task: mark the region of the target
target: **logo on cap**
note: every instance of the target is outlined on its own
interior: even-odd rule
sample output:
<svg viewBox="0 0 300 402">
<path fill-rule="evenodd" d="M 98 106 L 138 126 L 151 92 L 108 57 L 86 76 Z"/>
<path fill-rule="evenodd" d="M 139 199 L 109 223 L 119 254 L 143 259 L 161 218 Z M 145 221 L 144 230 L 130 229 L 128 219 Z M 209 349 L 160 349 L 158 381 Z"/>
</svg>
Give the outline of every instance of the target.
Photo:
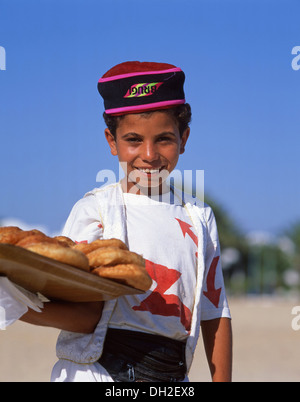
<svg viewBox="0 0 300 402">
<path fill-rule="evenodd" d="M 141 83 L 132 85 L 128 90 L 125 95 L 124 98 L 128 98 L 139 97 L 148 96 L 154 94 L 157 90 L 163 83 L 164 82 L 155 82 L 153 83 Z"/>
</svg>

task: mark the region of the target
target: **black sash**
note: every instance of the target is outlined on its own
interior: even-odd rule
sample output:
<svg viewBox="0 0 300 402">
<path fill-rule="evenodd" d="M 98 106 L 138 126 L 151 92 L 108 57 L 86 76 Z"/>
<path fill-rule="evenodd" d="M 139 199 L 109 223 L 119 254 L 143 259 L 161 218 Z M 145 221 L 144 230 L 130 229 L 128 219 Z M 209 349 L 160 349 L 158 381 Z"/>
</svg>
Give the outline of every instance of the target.
<svg viewBox="0 0 300 402">
<path fill-rule="evenodd" d="M 185 342 L 175 340 L 161 336 L 134 331 L 108 328 L 105 341 L 102 355 L 98 362 L 108 371 L 114 381 L 121 382 L 133 382 L 138 381 L 159 382 L 182 381 L 185 377 L 186 373 L 185 352 Z"/>
</svg>

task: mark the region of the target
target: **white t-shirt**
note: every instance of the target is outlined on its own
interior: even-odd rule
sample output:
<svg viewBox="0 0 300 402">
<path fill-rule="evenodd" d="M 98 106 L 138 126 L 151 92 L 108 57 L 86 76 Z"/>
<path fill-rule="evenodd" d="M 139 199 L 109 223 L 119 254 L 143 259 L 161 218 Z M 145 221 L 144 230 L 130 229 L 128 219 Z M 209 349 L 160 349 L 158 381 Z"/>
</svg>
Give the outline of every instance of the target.
<svg viewBox="0 0 300 402">
<path fill-rule="evenodd" d="M 190 369 L 199 334 L 201 321 L 226 317 L 230 318 L 230 312 L 227 301 L 220 260 L 220 251 L 216 221 L 213 212 L 207 204 L 194 207 L 194 201 L 184 194 L 185 204 L 181 209 L 183 214 L 182 218 L 174 215 L 184 238 L 190 246 L 185 249 L 185 255 L 190 251 L 191 257 L 196 249 L 188 248 L 199 242 L 196 273 L 196 289 L 188 287 L 179 281 L 184 276 L 178 272 L 179 280 L 166 290 L 161 286 L 165 284 L 164 272 L 175 274 L 171 269 L 178 270 L 178 268 L 145 256 L 155 264 L 148 263 L 148 268 L 159 265 L 170 268 L 156 272 L 162 272 L 161 278 L 157 278 L 158 283 L 163 284 L 158 287 L 153 283 L 154 290 L 138 297 L 130 307 L 139 306 L 156 290 L 160 290 L 162 299 L 169 302 L 169 308 L 173 304 L 182 306 L 188 303 L 186 296 L 195 292 L 193 314 L 190 335 L 187 340 L 186 351 L 187 365 Z M 147 241 L 149 233 L 141 226 L 142 222 L 154 222 L 155 217 L 159 210 L 155 207 L 155 212 L 149 216 L 145 213 L 138 218 L 137 227 L 132 229 L 130 214 L 127 219 L 128 207 L 124 207 L 123 194 L 120 183 L 100 189 L 96 189 L 88 193 L 74 205 L 65 226 L 63 234 L 78 242 L 89 242 L 101 238 L 118 238 L 128 243 L 128 230 Z M 57 344 L 57 355 L 60 359 L 53 371 L 52 381 L 109 381 L 109 377 L 106 371 L 97 361 L 101 355 L 107 327 L 112 316 L 118 299 L 105 301 L 102 317 L 93 334 L 81 334 L 65 331 L 61 331 Z M 169 255 L 176 252 L 178 245 L 175 241 L 178 237 L 176 233 L 170 231 L 164 221 L 157 222 L 161 225 L 155 228 L 154 232 L 159 238 L 163 238 L 163 242 L 155 241 L 155 250 L 162 250 L 162 254 L 166 254 L 167 247 L 171 247 Z M 157 319 L 165 326 L 169 326 L 169 319 L 177 319 L 177 329 L 179 338 L 187 334 L 186 327 L 178 318 L 185 316 L 178 313 L 162 317 L 158 314 L 152 314 L 153 322 L 156 329 Z M 137 307 L 134 313 L 141 313 L 141 318 L 145 317 L 147 312 Z M 140 323 L 145 326 L 142 330 L 150 331 L 146 320 Z M 134 250 L 139 251 L 132 242 L 130 233 L 130 247 Z M 189 226 L 187 218 L 191 217 L 194 226 Z M 126 325 L 130 323 L 127 318 L 120 318 Z M 176 295 L 173 291 L 176 286 L 180 294 Z M 143 200 L 138 197 L 137 204 Z M 131 295 L 123 298 L 130 300 Z M 182 325 L 180 330 L 178 322 Z M 171 210 L 174 206 L 168 206 Z M 140 244 L 138 240 L 136 247 Z"/>
<path fill-rule="evenodd" d="M 120 297 L 116 300 L 117 308 L 114 309 L 107 322 L 110 327 L 125 328 L 158 334 L 181 340 L 188 338 L 191 312 L 195 313 L 194 304 L 197 281 L 197 250 L 198 237 L 196 229 L 189 214 L 193 212 L 187 203 L 184 207 L 177 196 L 165 195 L 166 200 L 159 201 L 142 195 L 127 194 L 122 192 L 122 202 L 126 204 L 121 216 L 116 213 L 120 209 L 112 207 L 114 216 L 109 219 L 104 219 L 102 215 L 102 204 L 98 205 L 97 193 L 103 194 L 101 189 L 90 192 L 74 206 L 66 223 L 63 234 L 78 242 L 89 242 L 102 237 L 106 231 L 106 238 L 119 237 L 122 225 L 126 226 L 126 239 L 130 250 L 143 255 L 146 260 L 146 267 L 153 280 L 153 284 L 151 288 L 146 294 Z M 198 257 L 200 262 L 204 256 L 205 268 L 203 283 L 201 277 L 201 303 L 200 320 L 210 320 L 222 317 L 230 317 L 220 260 L 220 250 L 216 222 L 211 208 L 206 205 L 204 216 L 207 233 L 205 248 L 200 252 L 205 254 Z M 112 219 L 122 219 L 123 224 Z M 115 200 L 114 196 L 107 204 Z M 175 202 L 170 202 L 176 196 Z M 110 213 L 105 207 L 106 214 Z M 112 225 L 114 230 L 107 225 Z"/>
<path fill-rule="evenodd" d="M 116 306 L 109 323 L 109 327 L 127 329 L 153 333 L 180 340 L 185 340 L 189 336 L 194 299 L 194 290 L 196 286 L 197 250 L 197 237 L 186 209 L 177 202 L 173 203 L 155 200 L 154 197 L 124 193 L 127 224 L 128 243 L 130 250 L 143 255 L 146 261 L 146 268 L 153 281 L 151 289 L 142 295 L 119 297 Z"/>
</svg>

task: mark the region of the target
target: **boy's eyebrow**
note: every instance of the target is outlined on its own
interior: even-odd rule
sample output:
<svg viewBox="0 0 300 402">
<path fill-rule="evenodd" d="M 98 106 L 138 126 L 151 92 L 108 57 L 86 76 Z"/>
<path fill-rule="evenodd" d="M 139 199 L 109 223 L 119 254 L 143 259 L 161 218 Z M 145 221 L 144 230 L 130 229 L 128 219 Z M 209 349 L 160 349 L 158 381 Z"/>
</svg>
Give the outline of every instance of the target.
<svg viewBox="0 0 300 402">
<path fill-rule="evenodd" d="M 165 131 L 160 133 L 159 133 L 155 135 L 155 137 L 159 137 L 167 135 L 170 135 L 176 137 L 176 134 L 174 132 L 170 131 Z M 122 138 L 126 138 L 130 136 L 144 137 L 142 136 L 144 135 L 134 132 L 128 132 L 123 135 L 122 134 Z"/>
</svg>

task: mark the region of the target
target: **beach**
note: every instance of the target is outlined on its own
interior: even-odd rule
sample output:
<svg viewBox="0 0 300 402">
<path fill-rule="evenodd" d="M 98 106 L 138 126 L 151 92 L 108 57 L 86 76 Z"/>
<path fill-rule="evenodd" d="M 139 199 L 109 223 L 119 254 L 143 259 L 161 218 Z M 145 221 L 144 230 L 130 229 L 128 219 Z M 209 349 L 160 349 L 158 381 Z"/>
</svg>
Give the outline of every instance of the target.
<svg viewBox="0 0 300 402">
<path fill-rule="evenodd" d="M 294 306 L 300 305 L 300 300 L 294 299 L 263 297 L 229 298 L 229 302 L 232 316 L 233 338 L 233 382 L 300 382 L 300 330 L 292 329 L 292 321 L 294 317 L 292 310 Z M 5 330 L 0 331 L 0 382 L 49 382 L 52 368 L 57 360 L 55 352 L 56 341 L 59 331 L 52 328 L 38 327 L 18 321 Z M 207 382 L 211 381 L 202 341 L 200 337 L 189 376 L 190 381 L 201 382 Z"/>
</svg>

